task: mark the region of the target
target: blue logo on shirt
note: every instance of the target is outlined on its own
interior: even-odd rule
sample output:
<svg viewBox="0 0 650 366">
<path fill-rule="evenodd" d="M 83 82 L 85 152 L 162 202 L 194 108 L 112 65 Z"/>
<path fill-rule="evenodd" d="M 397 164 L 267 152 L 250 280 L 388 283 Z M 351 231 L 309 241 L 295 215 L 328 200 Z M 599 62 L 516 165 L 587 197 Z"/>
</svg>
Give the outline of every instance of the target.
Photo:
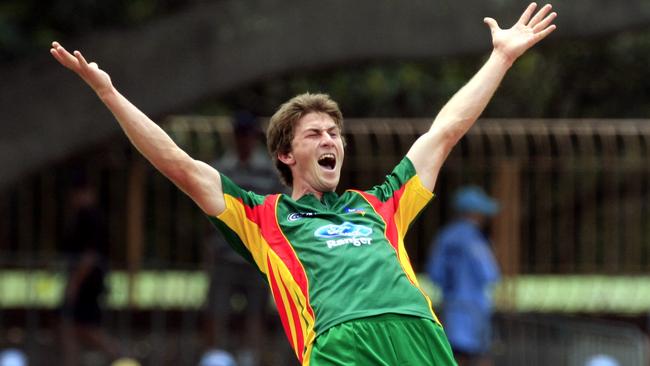
<svg viewBox="0 0 650 366">
<path fill-rule="evenodd" d="M 336 225 L 332 224 L 320 227 L 313 233 L 316 237 L 328 239 L 339 237 L 351 237 L 368 236 L 372 234 L 372 229 L 368 227 L 361 225 L 356 225 L 349 222 L 345 222 L 340 225 Z"/>
</svg>

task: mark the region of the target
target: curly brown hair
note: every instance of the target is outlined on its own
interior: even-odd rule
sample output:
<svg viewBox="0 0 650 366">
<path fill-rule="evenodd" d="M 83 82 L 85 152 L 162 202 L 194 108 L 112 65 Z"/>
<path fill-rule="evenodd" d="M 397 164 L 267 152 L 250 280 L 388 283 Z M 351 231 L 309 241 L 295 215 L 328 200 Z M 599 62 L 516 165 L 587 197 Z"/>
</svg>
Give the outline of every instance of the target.
<svg viewBox="0 0 650 366">
<path fill-rule="evenodd" d="M 294 137 L 295 125 L 298 120 L 307 114 L 313 112 L 320 112 L 329 115 L 334 121 L 337 127 L 342 131 L 343 127 L 343 117 L 337 103 L 330 98 L 328 94 L 318 94 L 304 93 L 294 97 L 280 106 L 279 108 L 270 119 L 266 133 L 267 149 L 273 160 L 276 168 L 279 173 L 283 183 L 292 188 L 293 180 L 291 169 L 278 159 L 279 154 L 285 154 L 291 152 L 291 143 Z"/>
</svg>

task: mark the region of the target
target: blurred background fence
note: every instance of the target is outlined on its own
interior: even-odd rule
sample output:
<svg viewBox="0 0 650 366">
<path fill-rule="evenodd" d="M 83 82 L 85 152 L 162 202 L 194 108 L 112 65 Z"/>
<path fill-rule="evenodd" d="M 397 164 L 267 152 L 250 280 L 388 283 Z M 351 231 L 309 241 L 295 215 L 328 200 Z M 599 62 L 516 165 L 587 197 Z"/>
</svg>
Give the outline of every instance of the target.
<svg viewBox="0 0 650 366">
<path fill-rule="evenodd" d="M 493 351 L 495 365 L 505 366 L 518 365 L 539 366 L 546 365 L 591 366 L 590 361 L 599 356 L 615 360 L 620 365 L 648 365 L 647 338 L 640 330 L 623 323 L 591 319 L 587 320 L 575 317 L 543 314 L 499 314 L 496 320 L 497 334 Z"/>
<path fill-rule="evenodd" d="M 508 273 L 547 274 L 573 273 L 644 274 L 650 269 L 650 204 L 646 198 L 650 192 L 650 123 L 645 120 L 481 120 L 455 148 L 442 170 L 436 189 L 437 197 L 413 228 L 407 242 L 417 265 L 426 254 L 432 234 L 450 215 L 448 200 L 451 192 L 460 185 L 470 183 L 482 185 L 504 204 L 504 213 L 496 218 L 493 227 L 498 256 Z M 93 183 L 99 188 L 110 226 L 111 260 L 118 268 L 135 263 L 156 266 L 156 261 L 166 264 L 191 264 L 200 262 L 206 220 L 188 199 L 150 166 L 120 137 L 105 146 L 75 157 L 75 170 L 81 165 Z M 64 162 L 35 174 L 0 194 L 0 249 L 19 263 L 49 261 L 59 252 L 62 223 L 66 213 L 64 198 L 73 164 Z M 382 179 L 405 153 L 417 136 L 429 127 L 429 120 L 371 120 L 347 120 L 347 154 L 340 187 L 368 188 Z M 233 146 L 232 130 L 226 118 L 176 117 L 169 120 L 165 127 L 180 145 L 198 159 L 211 162 Z"/>
<path fill-rule="evenodd" d="M 481 120 L 455 148 L 441 172 L 436 189 L 437 197 L 412 227 L 406 242 L 416 271 L 421 269 L 435 232 L 451 217 L 450 195 L 458 186 L 470 183 L 480 185 L 500 200 L 503 209 L 491 225 L 495 251 L 505 277 L 496 294 L 500 314 L 519 314 L 520 318 L 499 318 L 503 348 L 522 344 L 512 334 L 556 332 L 563 323 L 567 334 L 589 333 L 590 329 L 569 320 L 539 322 L 534 316 L 523 319 L 521 314 L 545 312 L 589 314 L 593 317 L 621 313 L 642 320 L 650 309 L 650 210 L 648 199 L 650 192 L 650 121 L 644 120 Z M 70 175 L 80 167 L 99 190 L 100 202 L 108 220 L 110 268 L 107 326 L 124 339 L 132 337 L 137 353 L 151 365 L 196 363 L 200 348 L 201 310 L 209 282 L 204 270 L 206 237 L 213 229 L 192 202 L 147 164 L 123 137 L 38 172 L 0 193 L 0 311 L 1 343 L 23 342 L 31 354 L 41 354 L 39 347 L 54 347 L 56 335 L 43 330 L 52 328 L 52 314 L 61 300 L 65 268 L 62 252 L 63 224 L 68 211 L 64 198 L 70 184 Z M 346 121 L 346 158 L 340 186 L 367 189 L 382 180 L 404 154 L 417 137 L 429 127 L 430 119 L 351 119 Z M 164 126 L 178 144 L 196 158 L 211 163 L 234 145 L 230 124 L 227 118 L 181 116 L 168 119 Z M 278 344 L 275 361 L 290 365 L 291 354 L 272 313 L 265 326 L 274 331 Z M 646 360 L 644 326 L 637 321 L 611 342 L 634 337 L 641 360 Z M 521 354 L 501 353 L 501 364 L 516 364 Z M 538 364 L 575 365 L 572 360 Z M 165 330 L 173 328 L 181 334 L 170 332 L 167 339 Z M 619 323 L 614 331 L 625 327 Z"/>
</svg>

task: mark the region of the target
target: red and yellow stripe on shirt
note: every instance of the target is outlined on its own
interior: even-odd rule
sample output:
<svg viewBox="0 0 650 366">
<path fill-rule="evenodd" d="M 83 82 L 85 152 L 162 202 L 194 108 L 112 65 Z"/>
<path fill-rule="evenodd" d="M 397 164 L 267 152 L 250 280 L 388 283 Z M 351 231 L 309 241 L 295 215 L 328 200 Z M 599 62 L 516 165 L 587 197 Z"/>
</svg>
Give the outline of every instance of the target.
<svg viewBox="0 0 650 366">
<path fill-rule="evenodd" d="M 227 227 L 238 235 L 242 243 L 252 255 L 255 263 L 263 274 L 267 277 L 286 334 L 293 349 L 302 364 L 305 347 L 312 343 L 315 338 L 314 326 L 315 320 L 313 310 L 309 302 L 309 284 L 305 270 L 293 249 L 280 229 L 275 213 L 277 203 L 280 195 L 273 195 L 267 196 L 261 205 L 251 206 L 246 205 L 242 199 L 225 193 L 226 210 L 218 217 Z"/>
<path fill-rule="evenodd" d="M 409 280 L 423 295 L 426 299 L 434 319 L 439 322 L 430 300 L 420 286 L 412 266 L 406 250 L 405 244 L 403 240 L 410 225 L 430 200 L 433 194 L 422 185 L 419 176 L 414 175 L 396 191 L 387 200 L 383 201 L 369 192 L 353 190 L 357 193 L 363 196 L 366 201 L 373 207 L 375 211 L 383 220 L 385 224 L 385 232 L 384 234 L 396 252 L 397 257 L 402 268 Z"/>
</svg>

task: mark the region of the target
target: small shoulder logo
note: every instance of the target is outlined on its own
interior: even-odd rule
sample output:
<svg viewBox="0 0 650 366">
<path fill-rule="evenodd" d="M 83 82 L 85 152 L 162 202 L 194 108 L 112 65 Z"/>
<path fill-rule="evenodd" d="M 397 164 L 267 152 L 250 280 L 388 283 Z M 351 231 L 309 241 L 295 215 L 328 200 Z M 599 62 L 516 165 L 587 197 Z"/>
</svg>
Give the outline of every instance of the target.
<svg viewBox="0 0 650 366">
<path fill-rule="evenodd" d="M 291 222 L 293 222 L 301 219 L 305 217 L 312 217 L 316 216 L 316 213 L 312 212 L 306 212 L 302 213 L 291 213 L 287 216 L 287 220 Z"/>
<path fill-rule="evenodd" d="M 364 209 L 358 208 L 345 208 L 345 212 L 348 213 L 354 213 L 359 214 L 363 216 L 364 216 L 366 212 Z"/>
<path fill-rule="evenodd" d="M 302 218 L 301 214 L 297 213 L 292 213 L 288 215 L 287 220 L 292 222 L 295 221 L 296 221 Z"/>
</svg>

